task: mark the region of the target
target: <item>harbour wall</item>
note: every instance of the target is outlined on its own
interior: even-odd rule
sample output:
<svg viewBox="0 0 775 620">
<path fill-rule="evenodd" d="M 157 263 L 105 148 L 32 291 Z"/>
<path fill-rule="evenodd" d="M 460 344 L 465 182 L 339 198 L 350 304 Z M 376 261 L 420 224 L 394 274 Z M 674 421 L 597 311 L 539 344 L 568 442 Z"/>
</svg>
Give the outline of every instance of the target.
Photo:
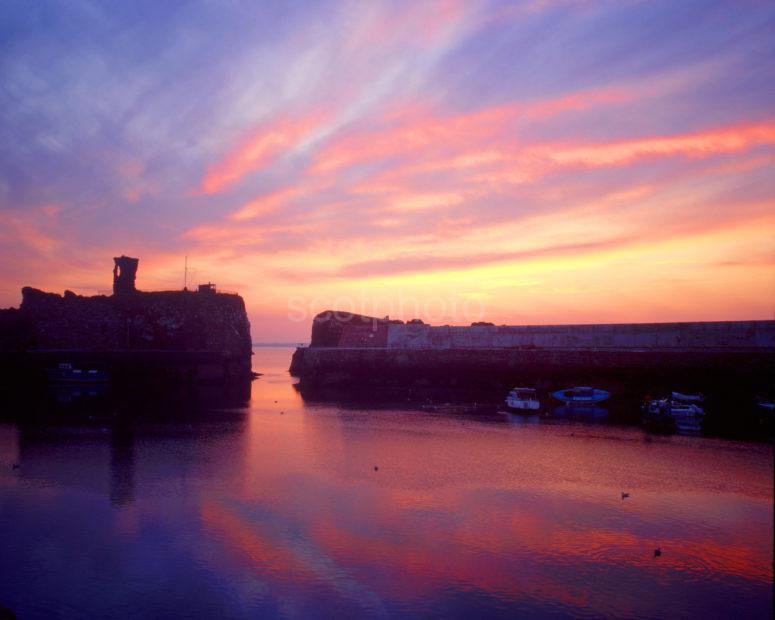
<svg viewBox="0 0 775 620">
<path fill-rule="evenodd" d="M 755 351 L 763 349 L 775 350 L 775 321 L 736 321 L 732 322 L 716 322 L 624 324 L 502 326 L 433 326 L 422 324 L 388 324 L 387 329 L 386 347 L 392 349 L 498 349 L 502 348 L 564 350 L 584 349 L 591 350 L 720 351 Z"/>
<path fill-rule="evenodd" d="M 308 385 L 466 385 L 506 387 L 521 384 L 550 388 L 584 384 L 620 389 L 635 386 L 643 390 L 673 389 L 719 391 L 726 385 L 767 394 L 775 382 L 775 321 L 525 326 L 474 325 L 469 327 L 433 326 L 415 321 L 407 323 L 343 313 L 323 313 L 314 319 L 312 345 L 295 351 L 290 371 Z"/>
</svg>

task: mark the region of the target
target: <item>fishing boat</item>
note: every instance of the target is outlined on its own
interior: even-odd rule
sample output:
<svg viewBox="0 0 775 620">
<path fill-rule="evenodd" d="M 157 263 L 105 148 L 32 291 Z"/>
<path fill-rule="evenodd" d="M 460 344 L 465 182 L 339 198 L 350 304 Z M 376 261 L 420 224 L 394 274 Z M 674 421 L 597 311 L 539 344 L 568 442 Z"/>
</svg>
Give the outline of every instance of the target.
<svg viewBox="0 0 775 620">
<path fill-rule="evenodd" d="M 603 389 L 588 387 L 574 387 L 557 391 L 552 394 L 554 398 L 571 405 L 578 404 L 586 405 L 603 401 L 610 397 L 610 393 Z"/>
<path fill-rule="evenodd" d="M 670 397 L 652 400 L 645 404 L 644 411 L 651 421 L 662 420 L 672 424 L 678 432 L 696 433 L 700 432 L 704 421 L 705 411 L 698 403 L 705 399 L 701 394 L 694 395 L 672 392 Z"/>
<path fill-rule="evenodd" d="M 686 402 L 671 398 L 663 398 L 650 401 L 644 406 L 644 412 L 653 415 L 667 415 L 674 418 L 682 418 L 704 416 L 705 414 L 704 409 L 700 406 L 692 402 Z"/>
<path fill-rule="evenodd" d="M 678 401 L 686 403 L 695 403 L 704 401 L 704 396 L 702 393 L 694 394 L 686 394 L 679 392 L 673 391 L 671 393 L 671 397 L 674 401 Z"/>
<path fill-rule="evenodd" d="M 51 383 L 105 383 L 109 381 L 109 374 L 106 369 L 97 367 L 86 367 L 80 368 L 75 366 L 71 363 L 59 363 L 57 368 L 46 369 L 47 377 Z"/>
<path fill-rule="evenodd" d="M 515 387 L 508 394 L 505 401 L 509 410 L 518 411 L 534 411 L 540 409 L 540 403 L 537 397 L 536 390 L 532 388 L 520 387 Z"/>
</svg>

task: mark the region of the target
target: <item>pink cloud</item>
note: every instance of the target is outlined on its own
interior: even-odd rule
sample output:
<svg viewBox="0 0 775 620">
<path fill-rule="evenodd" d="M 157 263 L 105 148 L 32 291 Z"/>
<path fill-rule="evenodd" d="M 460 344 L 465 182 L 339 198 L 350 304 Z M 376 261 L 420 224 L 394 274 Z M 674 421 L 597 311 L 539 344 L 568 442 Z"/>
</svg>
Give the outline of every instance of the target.
<svg viewBox="0 0 775 620">
<path fill-rule="evenodd" d="M 446 161 L 449 167 L 463 167 L 476 166 L 504 158 L 500 151 L 511 147 L 519 122 L 544 120 L 569 111 L 621 104 L 631 99 L 635 94 L 620 88 L 607 88 L 590 91 L 584 91 L 558 97 L 493 107 L 465 114 L 439 115 L 429 108 L 414 104 L 396 109 L 388 109 L 383 112 L 380 129 L 357 131 L 332 141 L 317 154 L 309 172 L 313 174 L 332 173 L 348 166 L 403 156 L 413 159 L 427 155 L 440 161 Z M 433 169 L 434 163 L 429 163 L 429 169 Z"/>
<path fill-rule="evenodd" d="M 286 188 L 258 197 L 244 205 L 230 216 L 232 220 L 241 221 L 252 219 L 260 215 L 266 214 L 274 210 L 289 200 L 301 193 L 301 190 L 297 188 Z"/>
<path fill-rule="evenodd" d="M 562 147 L 545 147 L 537 151 L 560 165 L 580 164 L 592 167 L 605 167 L 625 164 L 641 158 L 683 156 L 694 158 L 705 158 L 714 155 L 739 152 L 762 144 L 775 145 L 775 123 L 764 123 L 715 129 L 697 133 L 626 141 L 613 143 Z"/>
<path fill-rule="evenodd" d="M 247 175 L 261 169 L 270 164 L 284 153 L 297 146 L 323 123 L 324 115 L 321 111 L 313 111 L 301 116 L 282 116 L 265 123 L 240 140 L 239 144 L 220 161 L 209 168 L 201 185 L 201 191 L 206 194 L 217 194 L 238 182 Z"/>
</svg>

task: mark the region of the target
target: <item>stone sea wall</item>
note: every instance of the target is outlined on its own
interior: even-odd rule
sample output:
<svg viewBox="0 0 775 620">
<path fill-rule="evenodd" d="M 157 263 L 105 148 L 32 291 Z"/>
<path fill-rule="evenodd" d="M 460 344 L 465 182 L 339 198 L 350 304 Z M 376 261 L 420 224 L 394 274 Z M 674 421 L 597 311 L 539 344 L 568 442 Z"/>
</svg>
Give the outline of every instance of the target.
<svg viewBox="0 0 775 620">
<path fill-rule="evenodd" d="M 623 324 L 502 326 L 432 326 L 425 324 L 391 324 L 386 327 L 386 347 L 394 349 L 490 349 L 507 348 L 530 349 L 597 349 L 626 350 L 635 349 L 669 351 L 754 351 L 764 348 L 775 349 L 775 321 L 728 321 L 724 322 L 702 322 Z"/>
<path fill-rule="evenodd" d="M 504 326 L 481 324 L 468 327 L 432 326 L 416 321 L 407 323 L 344 313 L 326 312 L 315 317 L 311 347 L 296 350 L 290 372 L 307 383 L 352 385 L 377 384 L 410 385 L 435 384 L 458 385 L 511 385 L 524 384 L 562 387 L 589 383 L 599 386 L 632 385 L 692 389 L 710 391 L 729 385 L 767 393 L 775 380 L 775 321 L 755 321 L 595 325 Z"/>
</svg>

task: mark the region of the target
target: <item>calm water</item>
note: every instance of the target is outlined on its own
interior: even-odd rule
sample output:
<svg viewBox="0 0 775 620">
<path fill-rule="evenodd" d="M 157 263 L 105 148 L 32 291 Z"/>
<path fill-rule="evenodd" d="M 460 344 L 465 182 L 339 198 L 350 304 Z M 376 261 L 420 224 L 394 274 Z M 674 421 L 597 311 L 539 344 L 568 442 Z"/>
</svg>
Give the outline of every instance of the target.
<svg viewBox="0 0 775 620">
<path fill-rule="evenodd" d="M 250 404 L 209 416 L 176 414 L 177 423 L 148 420 L 120 426 L 98 419 L 76 425 L 0 425 L 0 602 L 24 618 L 148 617 L 279 618 L 344 617 L 512 617 L 769 618 L 773 610 L 773 455 L 771 445 L 691 437 L 647 436 L 640 429 L 600 425 L 519 423 L 519 418 L 454 415 L 395 409 L 368 410 L 302 401 L 286 372 L 290 349 L 257 349 L 254 366 L 266 374 L 253 384 Z"/>
</svg>

